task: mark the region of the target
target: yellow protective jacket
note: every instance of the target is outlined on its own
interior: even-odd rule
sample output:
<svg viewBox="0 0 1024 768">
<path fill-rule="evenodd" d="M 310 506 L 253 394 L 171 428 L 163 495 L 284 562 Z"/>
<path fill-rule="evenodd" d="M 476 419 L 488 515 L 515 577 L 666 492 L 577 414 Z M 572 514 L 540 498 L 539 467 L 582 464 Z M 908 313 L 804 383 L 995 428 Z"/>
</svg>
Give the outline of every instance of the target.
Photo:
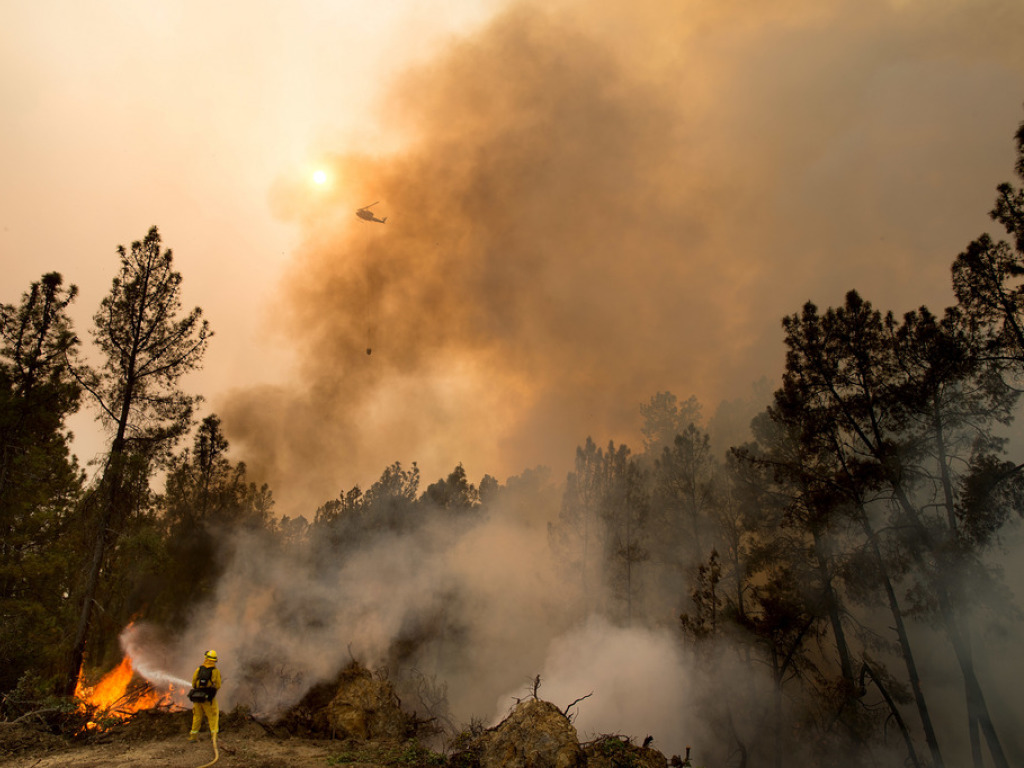
<svg viewBox="0 0 1024 768">
<path fill-rule="evenodd" d="M 221 687 L 222 681 L 221 675 L 214 662 L 205 661 L 202 665 L 195 670 L 192 680 L 192 687 L 194 688 L 198 687 L 198 681 L 199 672 L 201 667 L 213 667 L 212 678 L 211 676 L 210 684 L 213 688 L 218 689 Z"/>
</svg>

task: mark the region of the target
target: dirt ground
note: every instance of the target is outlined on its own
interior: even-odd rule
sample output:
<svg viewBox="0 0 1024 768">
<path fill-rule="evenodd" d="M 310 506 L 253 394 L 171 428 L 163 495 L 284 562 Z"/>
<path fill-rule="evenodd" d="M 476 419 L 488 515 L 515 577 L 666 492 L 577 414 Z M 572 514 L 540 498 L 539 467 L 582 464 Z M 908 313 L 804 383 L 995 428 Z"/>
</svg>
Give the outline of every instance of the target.
<svg viewBox="0 0 1024 768">
<path fill-rule="evenodd" d="M 217 767 L 276 768 L 328 768 L 331 764 L 355 768 L 435 768 L 445 760 L 421 744 L 417 736 L 431 738 L 430 730 L 418 728 L 430 721 L 418 721 L 403 711 L 390 683 L 355 663 L 339 673 L 337 679 L 314 686 L 294 707 L 274 722 L 257 719 L 244 707 L 220 714 Z M 205 722 L 197 742 L 188 742 L 193 710 L 170 705 L 138 711 L 126 722 L 104 719 L 108 715 L 56 707 L 27 712 L 15 721 L 0 721 L 0 765 L 15 768 L 90 768 L 102 766 L 145 766 L 173 768 L 198 768 L 214 760 L 214 747 Z M 88 717 L 95 717 L 106 729 L 87 729 Z"/>
<path fill-rule="evenodd" d="M 56 736 L 29 725 L 22 725 L 0 728 L 0 766 L 15 768 L 101 768 L 139 766 L 175 768 L 196 768 L 210 762 L 214 756 L 210 734 L 204 729 L 199 740 L 191 744 L 187 739 L 192 713 L 176 713 L 140 713 L 128 724 L 116 727 L 105 733 L 77 738 Z M 344 742 L 291 737 L 273 734 L 254 721 L 224 723 L 218 738 L 219 758 L 217 767 L 244 766 L 248 768 L 326 768 L 329 758 L 345 752 Z M 364 768 L 368 764 L 345 763 L 352 768 Z"/>
</svg>

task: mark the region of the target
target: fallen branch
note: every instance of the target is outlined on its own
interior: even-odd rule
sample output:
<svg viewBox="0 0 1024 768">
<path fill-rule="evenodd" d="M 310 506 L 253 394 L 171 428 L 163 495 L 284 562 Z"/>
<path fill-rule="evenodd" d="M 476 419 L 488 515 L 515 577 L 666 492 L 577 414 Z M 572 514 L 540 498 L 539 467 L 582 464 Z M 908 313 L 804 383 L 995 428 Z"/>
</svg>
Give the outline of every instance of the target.
<svg viewBox="0 0 1024 768">
<path fill-rule="evenodd" d="M 25 714 L 12 721 L 0 721 L 0 726 L 12 726 L 20 723 L 32 717 L 37 716 L 41 717 L 44 715 L 64 712 L 64 709 L 57 707 L 47 708 L 32 711 Z"/>
</svg>

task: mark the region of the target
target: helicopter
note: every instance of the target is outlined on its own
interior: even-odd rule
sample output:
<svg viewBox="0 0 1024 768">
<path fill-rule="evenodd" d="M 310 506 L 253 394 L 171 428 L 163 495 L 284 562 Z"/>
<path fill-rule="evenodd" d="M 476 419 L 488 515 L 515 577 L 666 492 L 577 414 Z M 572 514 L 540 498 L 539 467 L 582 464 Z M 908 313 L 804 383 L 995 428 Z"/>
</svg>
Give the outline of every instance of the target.
<svg viewBox="0 0 1024 768">
<path fill-rule="evenodd" d="M 387 217 L 379 218 L 375 217 L 373 213 L 370 209 L 374 205 L 376 205 L 379 201 L 376 202 L 358 209 L 357 208 L 356 215 L 360 218 L 369 221 L 385 224 Z"/>
</svg>

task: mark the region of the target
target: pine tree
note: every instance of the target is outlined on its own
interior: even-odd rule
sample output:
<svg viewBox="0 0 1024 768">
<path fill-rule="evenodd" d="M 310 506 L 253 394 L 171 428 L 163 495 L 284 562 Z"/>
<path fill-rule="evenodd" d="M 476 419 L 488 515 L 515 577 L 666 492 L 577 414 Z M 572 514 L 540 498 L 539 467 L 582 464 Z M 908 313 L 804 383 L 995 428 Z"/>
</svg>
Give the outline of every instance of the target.
<svg viewBox="0 0 1024 768">
<path fill-rule="evenodd" d="M 10 690 L 25 671 L 33 671 L 40 679 L 56 673 L 66 618 L 65 590 L 69 588 L 65 565 L 70 556 L 66 532 L 84 480 L 69 446 L 71 437 L 65 420 L 78 409 L 80 389 L 69 368 L 79 344 L 66 311 L 78 292 L 74 286 L 64 287 L 61 275 L 49 272 L 31 286 L 18 305 L 0 305 L 0 659 L 0 690 Z"/>
<path fill-rule="evenodd" d="M 105 556 L 129 516 L 150 502 L 148 483 L 153 466 L 165 458 L 175 442 L 191 426 L 193 409 L 198 398 L 184 393 L 177 384 L 183 375 L 198 368 L 212 334 L 198 307 L 180 317 L 182 276 L 172 268 L 172 251 L 161 251 L 161 237 L 154 226 L 142 241 L 133 242 L 130 250 L 119 246 L 120 270 L 94 318 L 93 339 L 105 358 L 99 371 L 88 379 L 88 388 L 113 436 L 93 499 L 98 512 L 92 557 L 86 568 L 80 614 L 63 690 L 67 696 L 73 692 L 83 657 Z"/>
</svg>

